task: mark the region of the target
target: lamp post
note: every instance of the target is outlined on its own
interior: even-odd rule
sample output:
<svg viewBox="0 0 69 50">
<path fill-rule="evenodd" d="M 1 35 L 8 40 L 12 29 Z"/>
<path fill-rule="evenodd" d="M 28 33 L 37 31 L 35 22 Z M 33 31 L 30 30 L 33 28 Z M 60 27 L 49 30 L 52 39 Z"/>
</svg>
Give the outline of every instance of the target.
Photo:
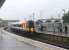
<svg viewBox="0 0 69 50">
<path fill-rule="evenodd" d="M 33 20 L 34 22 L 35 13 L 33 13 Z"/>
</svg>

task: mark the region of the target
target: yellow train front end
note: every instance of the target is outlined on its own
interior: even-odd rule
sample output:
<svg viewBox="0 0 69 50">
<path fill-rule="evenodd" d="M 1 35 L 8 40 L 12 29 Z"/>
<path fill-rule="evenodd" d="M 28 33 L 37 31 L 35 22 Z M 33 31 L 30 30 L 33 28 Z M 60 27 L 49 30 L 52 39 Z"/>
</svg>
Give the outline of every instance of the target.
<svg viewBox="0 0 69 50">
<path fill-rule="evenodd" d="M 23 21 L 21 25 L 21 26 L 23 29 L 24 30 L 30 33 L 31 33 L 35 32 L 34 21 L 30 20 L 31 21 Z"/>
</svg>

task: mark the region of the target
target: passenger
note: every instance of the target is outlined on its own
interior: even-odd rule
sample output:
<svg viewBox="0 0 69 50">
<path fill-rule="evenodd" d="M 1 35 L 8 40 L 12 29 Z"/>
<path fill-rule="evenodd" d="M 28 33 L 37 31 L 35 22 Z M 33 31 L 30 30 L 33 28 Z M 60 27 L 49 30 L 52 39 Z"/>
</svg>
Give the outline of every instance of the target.
<svg viewBox="0 0 69 50">
<path fill-rule="evenodd" d="M 60 33 L 62 33 L 62 28 L 60 28 Z"/>
<path fill-rule="evenodd" d="M 41 31 L 43 31 L 43 26 L 41 26 Z"/>
<path fill-rule="evenodd" d="M 60 25 L 60 33 L 62 33 L 62 25 Z"/>
<path fill-rule="evenodd" d="M 67 30 L 68 30 L 67 26 L 65 24 L 65 34 L 67 34 Z"/>
<path fill-rule="evenodd" d="M 61 33 L 62 33 L 62 25 L 60 24 L 58 28 L 58 32 Z"/>
<path fill-rule="evenodd" d="M 60 31 L 60 27 L 58 25 L 58 34 Z"/>
</svg>

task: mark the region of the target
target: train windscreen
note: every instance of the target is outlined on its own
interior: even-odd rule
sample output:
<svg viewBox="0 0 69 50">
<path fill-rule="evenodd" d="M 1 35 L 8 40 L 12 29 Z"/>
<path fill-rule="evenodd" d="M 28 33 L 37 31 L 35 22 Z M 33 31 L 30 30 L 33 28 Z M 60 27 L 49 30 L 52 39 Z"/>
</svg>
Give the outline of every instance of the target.
<svg viewBox="0 0 69 50">
<path fill-rule="evenodd" d="M 30 20 L 29 22 L 28 20 L 28 24 L 29 28 L 34 28 L 34 21 Z"/>
</svg>

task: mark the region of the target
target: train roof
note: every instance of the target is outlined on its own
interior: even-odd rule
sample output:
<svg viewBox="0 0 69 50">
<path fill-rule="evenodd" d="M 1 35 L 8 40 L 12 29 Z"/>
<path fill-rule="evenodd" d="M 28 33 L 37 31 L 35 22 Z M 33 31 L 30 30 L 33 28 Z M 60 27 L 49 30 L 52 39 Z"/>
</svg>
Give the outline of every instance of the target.
<svg viewBox="0 0 69 50">
<path fill-rule="evenodd" d="M 11 22 L 13 23 L 9 23 L 12 24 L 21 24 L 21 22 Z"/>
<path fill-rule="evenodd" d="M 27 23 L 27 20 L 22 20 L 21 23 Z"/>
</svg>

